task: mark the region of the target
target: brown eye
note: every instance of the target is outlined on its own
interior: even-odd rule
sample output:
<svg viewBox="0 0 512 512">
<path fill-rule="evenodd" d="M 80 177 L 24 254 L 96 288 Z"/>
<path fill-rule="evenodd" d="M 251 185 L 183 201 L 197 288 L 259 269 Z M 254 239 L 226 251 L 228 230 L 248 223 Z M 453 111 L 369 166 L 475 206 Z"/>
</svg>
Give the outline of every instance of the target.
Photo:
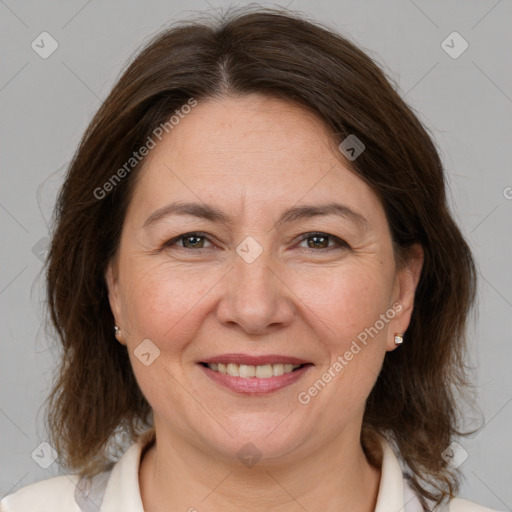
<svg viewBox="0 0 512 512">
<path fill-rule="evenodd" d="M 346 249 L 348 246 L 348 244 L 342 240 L 332 235 L 324 233 L 308 233 L 303 235 L 301 242 L 307 241 L 307 248 L 312 249 L 332 249 L 345 247 Z M 331 241 L 335 242 L 332 244 L 328 243 Z"/>
<path fill-rule="evenodd" d="M 205 241 L 208 240 L 206 236 L 201 233 L 191 232 L 193 233 L 189 233 L 183 234 L 168 241 L 165 245 L 166 248 L 173 247 L 184 249 L 190 249 L 194 250 L 205 249 L 209 247 L 205 245 Z"/>
<path fill-rule="evenodd" d="M 311 248 L 325 248 L 329 246 L 329 237 L 325 236 L 316 235 L 309 237 L 308 238 L 308 247 Z"/>
<path fill-rule="evenodd" d="M 199 236 L 195 235 L 191 235 L 183 237 L 182 238 L 183 242 L 183 246 L 187 248 L 203 248 L 204 244 L 204 237 Z"/>
</svg>

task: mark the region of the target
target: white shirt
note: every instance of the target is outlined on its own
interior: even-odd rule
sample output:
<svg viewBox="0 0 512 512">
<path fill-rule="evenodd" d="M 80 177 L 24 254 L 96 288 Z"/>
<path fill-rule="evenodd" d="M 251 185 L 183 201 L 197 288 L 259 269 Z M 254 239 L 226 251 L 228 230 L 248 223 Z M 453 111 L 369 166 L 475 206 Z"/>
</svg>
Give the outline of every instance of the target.
<svg viewBox="0 0 512 512">
<path fill-rule="evenodd" d="M 140 492 L 138 476 L 142 450 L 152 438 L 151 431 L 147 431 L 136 443 L 132 444 L 111 470 L 96 475 L 92 480 L 84 478 L 80 479 L 78 475 L 65 475 L 52 478 L 28 485 L 0 501 L 0 512 L 144 512 Z M 423 512 L 420 502 L 409 485 L 406 477 L 402 472 L 399 462 L 387 440 L 382 437 L 383 459 L 381 469 L 381 476 L 375 512 Z M 452 500 L 446 511 L 453 512 L 496 512 L 469 501 L 457 498 Z"/>
</svg>

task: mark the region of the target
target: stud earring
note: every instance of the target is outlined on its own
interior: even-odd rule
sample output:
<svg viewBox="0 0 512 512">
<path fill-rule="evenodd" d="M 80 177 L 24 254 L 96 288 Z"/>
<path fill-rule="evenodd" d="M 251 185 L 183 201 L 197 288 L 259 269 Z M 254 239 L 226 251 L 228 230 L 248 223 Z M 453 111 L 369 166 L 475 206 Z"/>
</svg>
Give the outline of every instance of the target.
<svg viewBox="0 0 512 512">
<path fill-rule="evenodd" d="M 402 344 L 403 343 L 403 339 L 404 333 L 395 333 L 394 340 L 395 344 L 398 345 Z"/>
<path fill-rule="evenodd" d="M 121 334 L 121 328 L 116 324 L 114 327 L 115 337 L 119 343 L 125 346 L 126 346 L 126 343 Z"/>
</svg>

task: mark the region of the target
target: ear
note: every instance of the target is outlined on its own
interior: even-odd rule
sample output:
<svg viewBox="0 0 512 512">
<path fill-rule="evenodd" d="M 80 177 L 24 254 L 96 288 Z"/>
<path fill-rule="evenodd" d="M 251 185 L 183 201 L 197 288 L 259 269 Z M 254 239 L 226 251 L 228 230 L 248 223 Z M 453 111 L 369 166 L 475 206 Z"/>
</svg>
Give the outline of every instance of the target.
<svg viewBox="0 0 512 512">
<path fill-rule="evenodd" d="M 389 326 L 387 346 L 387 351 L 392 351 L 398 347 L 394 341 L 395 333 L 405 333 L 409 325 L 413 310 L 415 293 L 420 278 L 424 260 L 424 252 L 421 244 L 417 243 L 410 247 L 406 262 L 401 269 L 398 270 L 396 274 L 393 295 L 393 304 L 397 305 L 395 309 L 397 313 L 394 318 L 390 321 Z"/>
<path fill-rule="evenodd" d="M 121 311 L 122 312 L 119 288 L 117 266 L 115 261 L 110 261 L 105 274 L 105 279 L 107 287 L 110 306 L 116 325 L 122 326 L 123 324 Z M 122 345 L 127 344 L 118 337 L 117 338 Z"/>
</svg>

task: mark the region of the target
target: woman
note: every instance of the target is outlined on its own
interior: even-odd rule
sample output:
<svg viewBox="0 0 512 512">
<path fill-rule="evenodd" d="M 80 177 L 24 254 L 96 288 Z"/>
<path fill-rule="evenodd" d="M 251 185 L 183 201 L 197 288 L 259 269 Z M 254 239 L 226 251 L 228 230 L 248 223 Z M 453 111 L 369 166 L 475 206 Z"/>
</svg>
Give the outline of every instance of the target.
<svg viewBox="0 0 512 512">
<path fill-rule="evenodd" d="M 476 281 L 472 254 L 447 209 L 442 163 L 428 134 L 373 61 L 343 37 L 286 11 L 255 10 L 231 15 L 217 24 L 186 23 L 160 34 L 134 59 L 94 118 L 74 158 L 59 197 L 47 274 L 50 315 L 64 348 L 61 372 L 49 401 L 49 427 L 62 464 L 76 474 L 51 479 L 25 487 L 2 501 L 2 510 L 203 511 L 247 509 L 253 511 L 419 511 L 439 505 L 453 511 L 490 510 L 455 497 L 458 481 L 452 441 L 459 431 L 455 394 L 464 384 L 464 328 L 474 300 Z M 133 444 L 116 463 L 115 450 L 123 447 L 122 434 Z"/>
</svg>

